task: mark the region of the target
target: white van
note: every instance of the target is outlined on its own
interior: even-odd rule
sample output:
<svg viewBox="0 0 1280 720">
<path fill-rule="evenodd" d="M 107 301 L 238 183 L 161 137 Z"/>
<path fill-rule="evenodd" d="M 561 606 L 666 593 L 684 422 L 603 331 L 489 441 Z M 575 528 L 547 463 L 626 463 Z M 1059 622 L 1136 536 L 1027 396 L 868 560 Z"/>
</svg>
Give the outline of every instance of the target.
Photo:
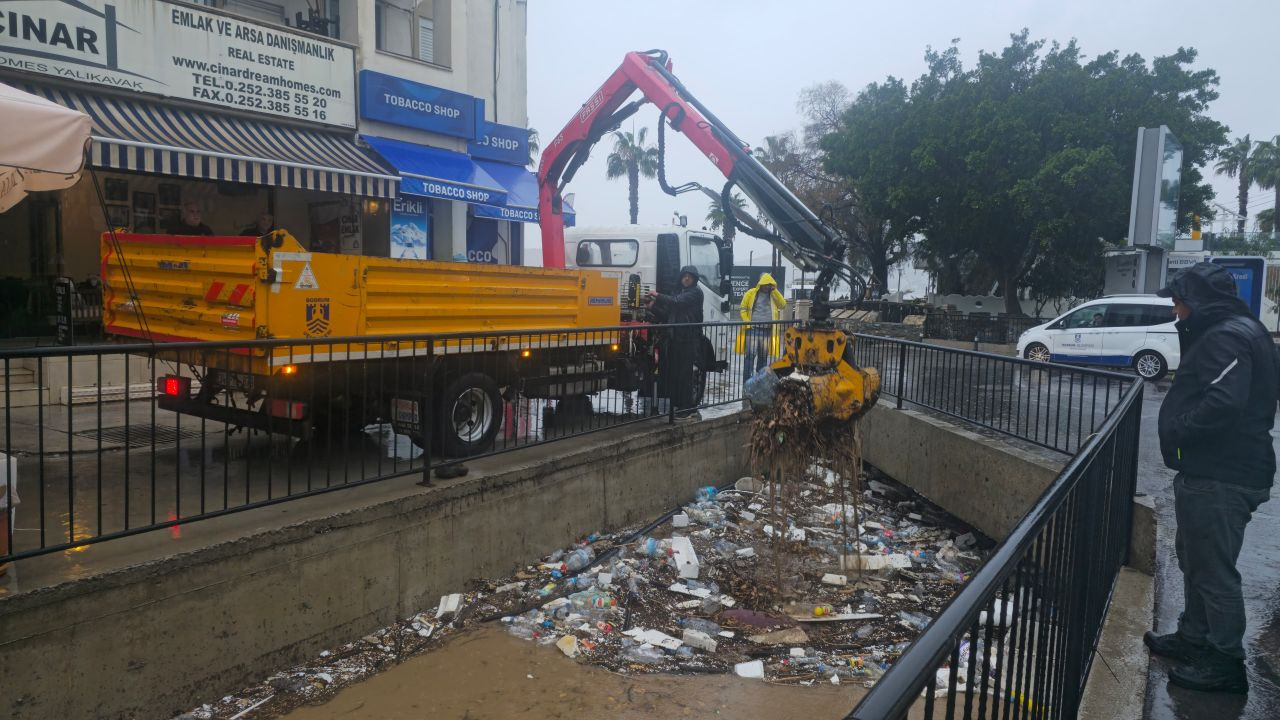
<svg viewBox="0 0 1280 720">
<path fill-rule="evenodd" d="M 1085 303 L 1050 322 L 1030 329 L 1020 336 L 1017 346 L 1018 355 L 1031 360 L 1132 367 L 1143 379 L 1156 380 L 1179 366 L 1180 347 L 1171 300 L 1153 295 L 1113 295 Z"/>
</svg>

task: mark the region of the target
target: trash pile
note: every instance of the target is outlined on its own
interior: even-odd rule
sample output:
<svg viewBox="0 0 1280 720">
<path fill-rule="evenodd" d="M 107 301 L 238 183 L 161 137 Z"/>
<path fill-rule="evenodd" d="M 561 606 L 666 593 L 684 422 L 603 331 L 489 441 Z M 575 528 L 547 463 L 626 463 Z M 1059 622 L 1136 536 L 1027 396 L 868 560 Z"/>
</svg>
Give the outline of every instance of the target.
<svg viewBox="0 0 1280 720">
<path fill-rule="evenodd" d="M 569 657 L 623 672 L 735 672 L 741 676 L 811 684 L 816 681 L 875 680 L 921 631 L 980 563 L 979 537 L 919 497 L 887 481 L 871 480 L 855 506 L 841 505 L 835 474 L 816 465 L 798 486 L 786 515 L 772 513 L 762 484 L 750 477 L 723 491 L 708 487 L 659 527 L 598 555 L 592 538 L 574 548 L 552 554 L 543 563 L 493 586 L 476 601 L 502 618 L 512 635 L 555 647 Z M 773 562 L 780 546 L 786 555 L 782 563 Z"/>
<path fill-rule="evenodd" d="M 619 672 L 725 673 L 803 685 L 850 682 L 873 683 L 915 638 L 978 566 L 992 544 L 909 490 L 881 476 L 867 477 L 854 503 L 840 503 L 851 494 L 828 468 L 814 465 L 791 483 L 791 500 L 786 512 L 771 504 L 766 485 L 750 477 L 722 489 L 702 487 L 693 501 L 648 526 L 589 536 L 505 578 L 472 581 L 465 592 L 444 594 L 437 606 L 266 679 L 263 683 L 185 714 L 184 718 L 266 717 L 321 700 L 379 670 L 442 643 L 448 637 L 480 623 L 500 622 L 513 636 L 544 645 L 573 659 Z"/>
</svg>

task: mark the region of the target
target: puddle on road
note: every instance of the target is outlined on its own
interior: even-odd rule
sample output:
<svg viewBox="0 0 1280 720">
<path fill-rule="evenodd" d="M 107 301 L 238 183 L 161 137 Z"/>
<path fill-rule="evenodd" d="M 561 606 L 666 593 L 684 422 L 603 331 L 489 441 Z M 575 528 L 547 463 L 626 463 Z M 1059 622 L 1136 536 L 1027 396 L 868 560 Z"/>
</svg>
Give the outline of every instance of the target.
<svg viewBox="0 0 1280 720">
<path fill-rule="evenodd" d="M 323 705 L 302 707 L 285 716 L 290 720 L 322 720 L 456 718 L 474 720 L 523 717 L 698 718 L 704 717 L 765 718 L 793 717 L 838 718 L 848 713 L 867 690 L 850 682 L 836 688 L 823 680 L 821 687 L 798 687 L 722 675 L 615 674 L 600 668 L 576 663 L 555 649 L 511 637 L 499 627 L 488 627 L 455 637 L 444 646 L 377 673 L 365 681 L 345 689 Z"/>
</svg>

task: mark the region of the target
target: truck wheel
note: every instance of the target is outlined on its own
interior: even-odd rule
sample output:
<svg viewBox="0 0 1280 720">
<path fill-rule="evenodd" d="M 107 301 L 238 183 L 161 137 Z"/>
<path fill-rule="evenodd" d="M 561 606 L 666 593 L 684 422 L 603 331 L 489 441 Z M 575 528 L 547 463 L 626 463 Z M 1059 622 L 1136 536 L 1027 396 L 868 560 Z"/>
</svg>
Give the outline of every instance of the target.
<svg viewBox="0 0 1280 720">
<path fill-rule="evenodd" d="M 450 457 L 465 457 L 483 452 L 491 447 L 501 425 L 503 406 L 497 383 L 484 373 L 470 372 L 451 380 L 445 385 L 439 400 L 436 425 L 442 453 Z"/>
</svg>

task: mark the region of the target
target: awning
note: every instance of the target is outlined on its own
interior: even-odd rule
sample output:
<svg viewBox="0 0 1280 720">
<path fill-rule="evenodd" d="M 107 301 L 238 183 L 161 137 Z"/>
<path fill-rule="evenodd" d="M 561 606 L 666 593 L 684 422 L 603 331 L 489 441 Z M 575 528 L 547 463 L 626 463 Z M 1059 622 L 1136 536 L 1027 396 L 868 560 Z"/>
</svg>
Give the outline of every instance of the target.
<svg viewBox="0 0 1280 720">
<path fill-rule="evenodd" d="M 502 207 L 474 205 L 475 216 L 523 222 L 539 222 L 539 193 L 536 176 L 525 168 L 491 161 L 474 160 L 477 165 L 501 184 L 507 195 L 507 203 Z M 574 226 L 573 208 L 565 204 L 565 226 Z"/>
<path fill-rule="evenodd" d="M 401 174 L 400 193 L 452 200 L 483 205 L 502 206 L 507 202 L 507 193 L 501 184 L 466 154 L 375 136 L 360 135 L 375 151 Z"/>
<path fill-rule="evenodd" d="M 316 190 L 369 197 L 394 197 L 398 178 L 359 148 L 350 137 L 340 134 L 157 104 L 148 100 L 101 95 L 77 90 L 21 84 L 19 88 L 90 115 L 94 127 L 90 163 L 99 167 L 204 179 Z"/>
</svg>

